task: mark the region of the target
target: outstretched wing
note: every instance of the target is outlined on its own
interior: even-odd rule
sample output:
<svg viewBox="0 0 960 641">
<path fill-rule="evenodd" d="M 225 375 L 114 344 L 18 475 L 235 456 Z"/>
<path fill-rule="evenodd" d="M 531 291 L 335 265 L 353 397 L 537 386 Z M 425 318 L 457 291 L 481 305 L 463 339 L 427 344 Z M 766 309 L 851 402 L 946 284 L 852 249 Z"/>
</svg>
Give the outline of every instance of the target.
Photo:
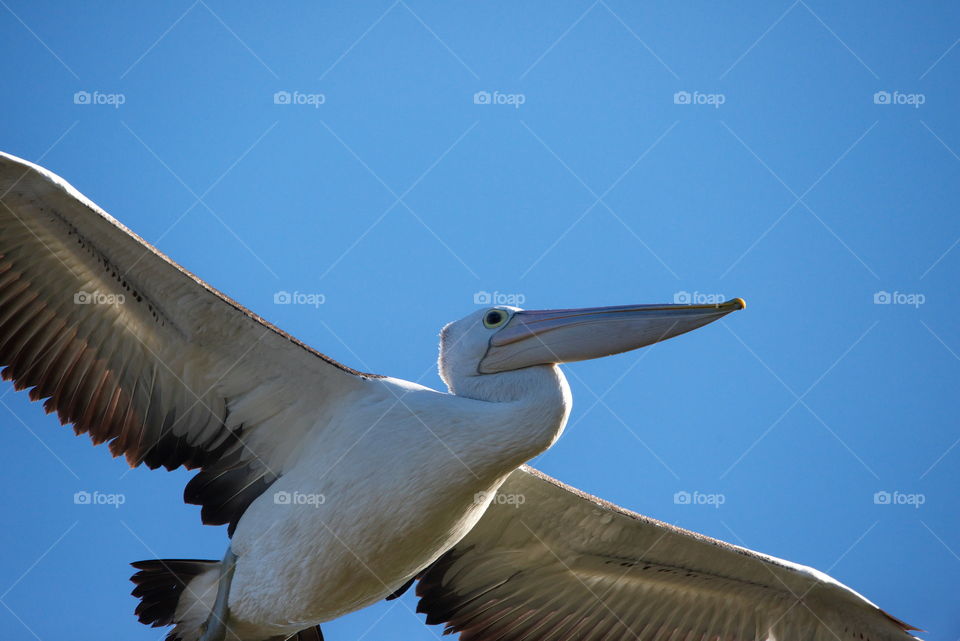
<svg viewBox="0 0 960 641">
<path fill-rule="evenodd" d="M 906 631 L 916 629 L 890 616 L 853 591 L 820 572 L 658 522 L 583 493 L 526 466 L 512 473 L 500 490 L 505 500 L 495 501 L 475 528 L 422 575 L 416 591 L 421 598 L 417 611 L 427 613 L 427 623 L 447 623 L 447 631 L 460 633 L 463 641 L 629 640 L 794 641 L 907 641 L 914 638 Z"/>
<path fill-rule="evenodd" d="M 62 423 L 73 423 L 76 433 L 88 433 L 95 444 L 107 441 L 114 456 L 124 455 L 131 466 L 203 468 L 186 487 L 185 501 L 202 505 L 204 523 L 235 525 L 244 509 L 294 462 L 304 435 L 316 426 L 317 417 L 350 396 L 363 392 L 366 377 L 320 354 L 251 313 L 168 259 L 96 206 L 59 177 L 22 159 L 0 153 L 0 365 L 5 365 L 2 375 L 19 389 L 30 388 L 31 400 L 45 399 L 44 409 L 57 412 Z"/>
</svg>

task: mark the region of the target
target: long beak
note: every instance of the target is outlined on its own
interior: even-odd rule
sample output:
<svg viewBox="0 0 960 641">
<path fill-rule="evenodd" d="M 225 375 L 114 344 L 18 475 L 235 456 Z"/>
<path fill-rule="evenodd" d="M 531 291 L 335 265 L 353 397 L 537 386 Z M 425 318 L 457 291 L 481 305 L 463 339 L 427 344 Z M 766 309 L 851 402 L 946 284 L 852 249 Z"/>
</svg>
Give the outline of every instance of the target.
<svg viewBox="0 0 960 641">
<path fill-rule="evenodd" d="M 516 311 L 506 325 L 491 337 L 488 349 L 478 368 L 480 373 L 486 374 L 518 369 L 540 364 L 563 363 L 603 357 L 639 348 L 685 333 L 719 319 L 729 313 L 747 307 L 742 298 L 736 298 L 723 303 L 707 305 L 643 305 L 536 311 Z"/>
</svg>

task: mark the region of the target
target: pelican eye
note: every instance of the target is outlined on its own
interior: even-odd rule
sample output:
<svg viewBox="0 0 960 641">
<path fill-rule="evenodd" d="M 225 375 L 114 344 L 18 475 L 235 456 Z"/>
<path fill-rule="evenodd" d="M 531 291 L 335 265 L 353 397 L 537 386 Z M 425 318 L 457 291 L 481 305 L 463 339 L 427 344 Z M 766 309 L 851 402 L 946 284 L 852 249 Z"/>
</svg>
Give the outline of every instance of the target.
<svg viewBox="0 0 960 641">
<path fill-rule="evenodd" d="M 501 326 L 508 318 L 508 314 L 501 310 L 493 309 L 484 314 L 483 323 L 486 328 L 491 329 Z"/>
</svg>

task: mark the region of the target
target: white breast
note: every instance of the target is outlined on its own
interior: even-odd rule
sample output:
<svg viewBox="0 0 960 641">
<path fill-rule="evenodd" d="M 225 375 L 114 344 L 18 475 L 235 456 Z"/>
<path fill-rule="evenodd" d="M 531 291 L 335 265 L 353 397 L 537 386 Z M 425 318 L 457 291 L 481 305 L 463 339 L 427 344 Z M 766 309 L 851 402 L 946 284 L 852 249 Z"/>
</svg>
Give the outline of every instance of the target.
<svg viewBox="0 0 960 641">
<path fill-rule="evenodd" d="M 292 631 L 342 615 L 382 599 L 464 537 L 482 516 L 495 490 L 516 464 L 506 452 L 494 457 L 490 449 L 493 418 L 484 412 L 498 404 L 462 399 L 407 385 L 398 389 L 388 380 L 383 383 L 387 392 L 380 400 L 355 409 L 340 424 L 324 426 L 323 438 L 309 444 L 302 453 L 301 461 L 248 508 L 234 535 L 233 550 L 239 557 L 229 603 L 233 619 L 277 622 L 276 632 Z M 517 447 L 507 439 L 499 439 L 504 449 Z M 463 411 L 462 404 L 475 405 L 475 411 Z M 399 403 L 393 393 L 406 394 Z"/>
</svg>

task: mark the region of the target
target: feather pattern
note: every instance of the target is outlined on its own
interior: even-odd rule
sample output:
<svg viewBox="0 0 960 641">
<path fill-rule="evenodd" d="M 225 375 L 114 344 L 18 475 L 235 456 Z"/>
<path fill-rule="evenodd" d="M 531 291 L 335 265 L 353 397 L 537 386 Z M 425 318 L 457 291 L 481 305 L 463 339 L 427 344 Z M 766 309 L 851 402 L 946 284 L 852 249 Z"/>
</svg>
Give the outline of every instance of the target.
<svg viewBox="0 0 960 641">
<path fill-rule="evenodd" d="M 524 501 L 494 502 L 470 533 L 423 573 L 416 590 L 429 624 L 446 623 L 446 632 L 459 632 L 463 641 L 661 640 L 910 641 L 912 627 L 888 615 L 861 596 L 820 572 L 699 535 L 633 513 L 568 487 L 526 466 L 512 473 L 499 491 L 509 496 L 524 496 Z"/>
<path fill-rule="evenodd" d="M 204 523 L 235 525 L 247 506 L 288 468 L 306 434 L 317 427 L 312 420 L 320 408 L 359 391 L 369 377 L 343 366 L 286 335 L 176 265 L 53 174 L 15 157 L 0 153 L 0 363 L 4 380 L 12 380 L 17 390 L 30 389 L 30 397 L 97 444 L 107 442 L 113 456 L 125 456 L 130 466 L 202 468 L 186 491 L 186 500 L 203 506 Z"/>
</svg>

